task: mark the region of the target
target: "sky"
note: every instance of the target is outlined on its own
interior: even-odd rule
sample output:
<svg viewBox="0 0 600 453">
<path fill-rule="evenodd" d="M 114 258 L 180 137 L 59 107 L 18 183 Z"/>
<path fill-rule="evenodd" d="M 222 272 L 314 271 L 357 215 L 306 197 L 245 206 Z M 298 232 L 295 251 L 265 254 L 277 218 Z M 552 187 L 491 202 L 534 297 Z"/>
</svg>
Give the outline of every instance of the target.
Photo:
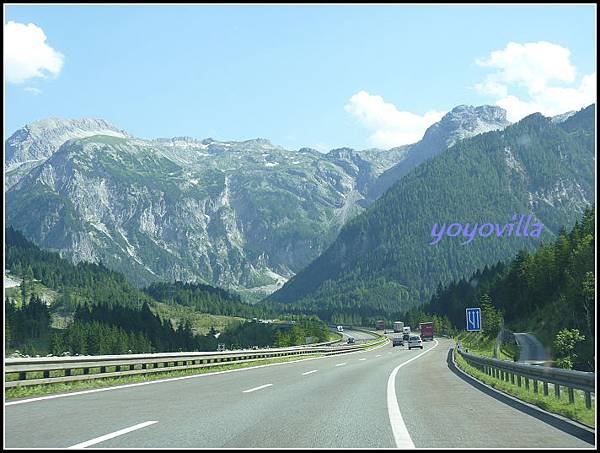
<svg viewBox="0 0 600 453">
<path fill-rule="evenodd" d="M 139 138 L 187 136 L 228 141 L 265 138 L 290 150 L 309 146 L 324 152 L 340 147 L 385 149 L 418 141 L 427 128 L 455 106 L 491 104 L 505 108 L 512 122 L 537 111 L 549 116 L 584 107 L 596 100 L 596 5 L 489 5 L 485 6 L 399 5 L 207 5 L 81 6 L 4 5 L 4 37 L 5 139 L 27 123 L 49 117 L 76 119 L 86 117 L 101 118 Z"/>
</svg>

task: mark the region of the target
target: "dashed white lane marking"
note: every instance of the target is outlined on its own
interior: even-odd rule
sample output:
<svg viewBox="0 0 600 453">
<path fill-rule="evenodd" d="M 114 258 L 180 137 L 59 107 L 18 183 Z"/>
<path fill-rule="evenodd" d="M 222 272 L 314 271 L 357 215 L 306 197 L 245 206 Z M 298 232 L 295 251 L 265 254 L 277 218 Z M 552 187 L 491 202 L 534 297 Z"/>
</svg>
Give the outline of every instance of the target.
<svg viewBox="0 0 600 453">
<path fill-rule="evenodd" d="M 110 391 L 144 386 L 191 379 L 204 378 L 211 376 L 231 373 L 244 372 L 260 368 L 278 366 L 292 365 L 300 362 L 327 359 L 331 357 L 324 356 L 322 357 L 313 357 L 286 362 L 273 363 L 234 369 L 183 376 L 171 378 L 160 379 L 130 384 L 126 384 L 94 389 L 65 393 L 43 396 L 7 402 L 5 402 L 5 407 L 10 406 L 38 402 L 61 398 L 77 396 Z M 369 352 L 387 345 L 385 342 L 384 344 L 358 352 L 357 353 Z"/>
<path fill-rule="evenodd" d="M 363 361 L 367 359 L 365 358 L 360 358 L 359 361 Z"/>
<path fill-rule="evenodd" d="M 301 374 L 304 375 L 308 375 L 316 372 L 319 370 L 313 370 L 309 371 Z"/>
<path fill-rule="evenodd" d="M 274 384 L 267 384 L 260 386 L 246 390 L 243 391 L 243 393 L 248 393 L 252 392 L 265 388 L 272 386 Z"/>
<path fill-rule="evenodd" d="M 82 449 L 95 444 L 117 437 L 125 434 L 148 426 L 159 422 L 157 421 L 147 421 L 142 423 L 110 433 L 87 441 L 68 447 L 70 449 Z"/>
<path fill-rule="evenodd" d="M 398 365 L 391 373 L 388 379 L 387 388 L 387 400 L 388 414 L 395 441 L 397 448 L 416 448 L 409 434 L 401 414 L 396 394 L 395 385 L 396 376 L 400 368 L 419 358 L 432 350 L 438 346 L 438 341 L 434 339 L 435 345 L 412 358 Z"/>
<path fill-rule="evenodd" d="M 37 402 L 55 399 L 89 394 L 116 390 L 143 386 L 170 382 L 200 378 L 204 378 L 216 375 L 249 371 L 260 368 L 287 365 L 291 365 L 306 361 L 311 361 L 331 358 L 327 356 L 322 357 L 314 357 L 285 362 L 273 363 L 253 366 L 249 367 L 232 369 L 178 377 L 161 379 L 136 383 L 108 387 L 67 393 L 44 396 L 8 402 L 5 403 L 5 406 L 9 406 Z"/>
<path fill-rule="evenodd" d="M 340 363 L 335 365 L 336 367 L 341 366 L 347 365 L 346 364 L 346 362 L 342 363 Z"/>
<path fill-rule="evenodd" d="M 376 355 L 376 357 L 381 357 L 381 354 L 377 354 L 379 355 Z"/>
</svg>

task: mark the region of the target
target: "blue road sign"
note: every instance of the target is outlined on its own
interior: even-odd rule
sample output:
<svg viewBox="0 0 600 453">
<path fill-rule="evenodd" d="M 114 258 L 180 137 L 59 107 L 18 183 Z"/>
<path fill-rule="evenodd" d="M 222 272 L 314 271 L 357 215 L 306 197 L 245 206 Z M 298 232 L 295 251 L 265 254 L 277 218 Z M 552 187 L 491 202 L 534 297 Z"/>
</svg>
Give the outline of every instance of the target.
<svg viewBox="0 0 600 453">
<path fill-rule="evenodd" d="M 481 308 L 466 308 L 466 315 L 467 331 L 481 331 Z"/>
</svg>

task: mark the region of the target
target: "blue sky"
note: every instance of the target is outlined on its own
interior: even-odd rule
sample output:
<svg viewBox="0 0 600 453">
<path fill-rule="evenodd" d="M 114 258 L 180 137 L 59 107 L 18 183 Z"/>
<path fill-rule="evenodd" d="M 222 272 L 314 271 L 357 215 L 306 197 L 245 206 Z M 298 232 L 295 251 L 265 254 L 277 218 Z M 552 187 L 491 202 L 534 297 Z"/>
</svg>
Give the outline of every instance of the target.
<svg viewBox="0 0 600 453">
<path fill-rule="evenodd" d="M 595 102 L 596 41 L 595 6 L 408 6 L 404 5 L 352 6 L 20 6 L 5 6 L 5 38 L 9 56 L 5 60 L 5 137 L 27 123 L 50 116 L 67 118 L 100 117 L 140 138 L 181 136 L 210 137 L 222 140 L 240 140 L 261 137 L 291 149 L 309 146 L 324 150 L 344 146 L 358 148 L 389 147 L 418 140 L 425 128 L 458 104 L 497 104 L 508 109 L 510 119 L 515 120 L 534 110 L 551 115 Z"/>
</svg>

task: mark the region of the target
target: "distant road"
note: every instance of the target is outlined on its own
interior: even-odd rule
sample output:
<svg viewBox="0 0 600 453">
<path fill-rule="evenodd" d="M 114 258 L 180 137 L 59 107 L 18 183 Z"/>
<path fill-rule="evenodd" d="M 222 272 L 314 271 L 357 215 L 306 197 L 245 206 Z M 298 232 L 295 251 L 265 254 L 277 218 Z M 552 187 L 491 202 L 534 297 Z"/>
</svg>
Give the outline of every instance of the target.
<svg viewBox="0 0 600 453">
<path fill-rule="evenodd" d="M 516 341 L 520 348 L 519 357 L 519 362 L 536 361 L 543 361 L 550 360 L 550 357 L 542 343 L 531 333 L 514 333 Z"/>
<path fill-rule="evenodd" d="M 346 341 L 348 337 L 352 337 L 356 340 L 362 340 L 367 341 L 376 338 L 376 335 L 367 332 L 348 329 L 344 329 L 344 331 L 339 333 L 341 333 L 343 337 L 343 340 Z"/>
<path fill-rule="evenodd" d="M 590 448 L 590 444 L 483 392 L 453 372 L 446 363 L 452 340 L 440 338 L 432 342 L 424 342 L 424 350 L 393 346 L 389 343 L 373 350 L 239 370 L 217 374 L 208 374 L 47 399 L 37 399 L 5 403 L 5 447 L 24 447 L 189 448 L 330 448 L 465 447 L 469 448 L 536 447 Z"/>
</svg>

